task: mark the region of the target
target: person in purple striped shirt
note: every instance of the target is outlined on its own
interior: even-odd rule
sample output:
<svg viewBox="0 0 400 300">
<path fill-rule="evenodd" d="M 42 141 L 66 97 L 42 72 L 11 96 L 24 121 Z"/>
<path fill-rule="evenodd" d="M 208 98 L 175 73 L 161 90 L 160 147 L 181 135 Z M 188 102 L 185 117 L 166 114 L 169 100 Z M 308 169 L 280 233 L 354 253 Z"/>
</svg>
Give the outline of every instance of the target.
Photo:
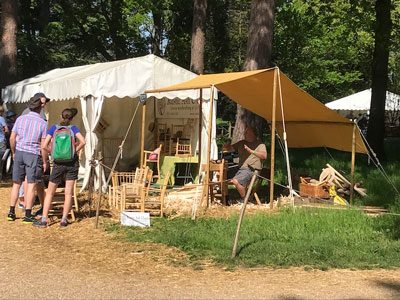
<svg viewBox="0 0 400 300">
<path fill-rule="evenodd" d="M 27 178 L 28 185 L 27 186 L 25 202 L 25 216 L 22 221 L 24 224 L 32 224 L 35 220 L 31 213 L 32 210 L 38 165 L 40 162 L 40 154 L 43 158 L 43 171 L 47 169 L 48 154 L 46 149 L 41 147 L 46 135 L 47 124 L 39 114 L 46 101 L 41 98 L 46 96 L 39 94 L 35 94 L 30 100 L 28 104 L 30 111 L 28 114 L 19 117 L 14 125 L 10 138 L 10 145 L 14 160 L 12 177 L 13 179 L 13 185 L 11 193 L 10 209 L 6 220 L 13 221 L 16 219 L 15 210 L 15 206 L 18 199 L 18 193 L 22 182 Z"/>
</svg>

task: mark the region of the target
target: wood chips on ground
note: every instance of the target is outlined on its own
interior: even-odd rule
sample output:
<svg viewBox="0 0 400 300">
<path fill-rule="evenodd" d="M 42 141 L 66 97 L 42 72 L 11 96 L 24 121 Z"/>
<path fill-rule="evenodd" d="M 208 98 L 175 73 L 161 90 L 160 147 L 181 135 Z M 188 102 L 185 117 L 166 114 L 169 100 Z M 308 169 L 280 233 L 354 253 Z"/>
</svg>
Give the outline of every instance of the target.
<svg viewBox="0 0 400 300">
<path fill-rule="evenodd" d="M 306 271 L 302 268 L 275 269 L 267 268 L 226 270 L 211 263 L 196 267 L 188 263 L 188 259 L 182 251 L 170 247 L 148 243 L 130 243 L 119 241 L 112 235 L 105 233 L 103 229 L 94 229 L 94 217 L 81 219 L 64 229 L 60 229 L 57 223 L 46 229 L 39 229 L 32 226 L 22 224 L 20 218 L 13 222 L 6 222 L 10 193 L 10 186 L 0 187 L 0 210 L 4 216 L 0 218 L 0 299 L 38 298 L 43 299 L 209 299 L 344 299 L 398 299 L 400 295 L 400 270 L 376 270 L 354 271 L 350 270 Z M 23 216 L 21 211 L 17 211 L 19 217 Z M 102 216 L 101 223 L 106 218 Z"/>
</svg>

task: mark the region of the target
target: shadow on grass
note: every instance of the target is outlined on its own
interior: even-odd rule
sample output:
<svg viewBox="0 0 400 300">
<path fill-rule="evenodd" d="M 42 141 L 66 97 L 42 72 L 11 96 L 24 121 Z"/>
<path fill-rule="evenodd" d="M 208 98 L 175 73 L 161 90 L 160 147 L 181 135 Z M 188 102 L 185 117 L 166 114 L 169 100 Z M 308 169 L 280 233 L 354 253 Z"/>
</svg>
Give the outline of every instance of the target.
<svg viewBox="0 0 400 300">
<path fill-rule="evenodd" d="M 240 247 L 239 248 L 237 252 L 236 256 L 239 256 L 241 252 L 245 250 L 251 246 L 251 245 L 265 241 L 267 239 L 259 239 L 251 241 L 250 241 L 246 243 Z M 239 242 L 240 244 L 240 240 L 239 238 Z"/>
</svg>

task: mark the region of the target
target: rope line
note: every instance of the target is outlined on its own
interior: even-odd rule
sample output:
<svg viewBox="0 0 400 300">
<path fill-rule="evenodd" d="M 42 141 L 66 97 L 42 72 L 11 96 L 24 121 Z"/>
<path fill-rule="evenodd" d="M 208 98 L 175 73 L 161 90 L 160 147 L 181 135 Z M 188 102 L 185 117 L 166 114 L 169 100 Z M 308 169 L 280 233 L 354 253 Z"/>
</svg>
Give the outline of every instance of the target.
<svg viewBox="0 0 400 300">
<path fill-rule="evenodd" d="M 399 196 L 400 194 L 400 193 L 396 187 L 393 182 L 389 177 L 385 170 L 381 164 L 376 154 L 373 150 L 371 146 L 369 144 L 366 138 L 360 129 L 358 125 L 357 123 L 356 125 L 362 138 L 366 144 L 368 149 L 373 155 L 372 157 L 368 152 L 368 156 L 372 159 L 371 160 L 377 168 L 381 173 L 386 180 L 393 188 L 397 193 Z M 373 160 L 376 159 L 376 161 Z"/>
<path fill-rule="evenodd" d="M 110 173 L 106 182 L 106 186 L 108 186 L 112 176 L 112 172 L 113 172 L 118 162 L 120 155 L 122 159 L 122 156 L 123 146 L 126 140 L 133 123 L 134 120 L 140 104 L 140 101 L 138 101 L 136 108 L 132 117 L 129 125 L 123 140 L 122 141 L 119 147 L 119 149 L 115 159 Z"/>
</svg>

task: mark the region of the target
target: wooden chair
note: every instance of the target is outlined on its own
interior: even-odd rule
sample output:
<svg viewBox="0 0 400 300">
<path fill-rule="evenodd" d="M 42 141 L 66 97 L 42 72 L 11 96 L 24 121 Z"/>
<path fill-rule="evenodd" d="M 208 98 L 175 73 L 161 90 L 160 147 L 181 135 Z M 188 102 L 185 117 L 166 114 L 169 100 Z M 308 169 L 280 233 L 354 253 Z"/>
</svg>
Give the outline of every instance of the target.
<svg viewBox="0 0 400 300">
<path fill-rule="evenodd" d="M 161 143 L 162 147 L 162 153 L 169 153 L 170 149 L 170 145 L 171 133 L 169 128 L 167 128 L 167 124 L 159 123 L 157 123 L 157 129 L 155 135 L 156 135 L 154 139 L 155 142 L 154 147 L 158 147 Z"/>
<path fill-rule="evenodd" d="M 228 185 L 226 181 L 227 179 L 227 164 L 223 158 L 222 160 L 218 161 L 210 161 L 210 176 L 209 191 L 210 201 L 213 202 L 215 198 L 220 198 L 222 204 L 226 205 L 226 199 L 228 195 Z M 206 169 L 206 164 L 202 164 L 201 169 L 204 172 Z M 213 180 L 215 181 L 210 181 Z"/>
<path fill-rule="evenodd" d="M 183 138 L 184 125 L 175 125 L 173 124 L 171 128 L 171 132 L 169 146 L 169 155 L 173 155 L 176 151 L 177 146 L 179 138 Z"/>
<path fill-rule="evenodd" d="M 111 187 L 109 187 L 109 205 L 110 207 L 114 207 L 119 209 L 121 206 L 123 194 L 122 193 L 122 186 L 125 184 L 134 182 L 138 175 L 138 172 L 118 172 L 114 171 L 112 174 L 111 179 Z M 137 170 L 139 169 L 138 167 Z"/>
<path fill-rule="evenodd" d="M 170 175 L 169 171 L 165 176 L 162 181 L 162 184 L 157 187 L 150 187 L 148 191 L 148 195 L 147 196 L 143 198 L 144 202 L 145 203 L 141 206 L 144 207 L 144 211 L 148 212 L 152 215 L 158 215 L 162 217 L 163 217 L 164 213 L 164 200 L 166 195 L 167 187 Z"/>
<path fill-rule="evenodd" d="M 138 175 L 136 180 L 132 183 L 127 183 L 122 186 L 122 196 L 121 211 L 129 209 L 139 210 L 144 212 L 144 201 L 145 197 L 147 197 L 152 179 L 152 174 L 153 174 L 152 170 L 147 167 L 141 168 L 137 171 Z"/>
<path fill-rule="evenodd" d="M 51 204 L 51 208 L 49 211 L 49 217 L 57 217 L 61 218 L 62 216 L 65 197 L 65 188 L 61 187 L 60 187 L 58 188 L 57 188 L 55 193 Z M 79 209 L 77 197 L 77 195 L 76 180 L 74 185 L 72 199 L 73 201 L 71 209 L 69 213 L 73 222 L 76 220 L 75 214 Z"/>
<path fill-rule="evenodd" d="M 180 142 L 180 140 L 181 139 L 177 138 L 176 147 L 175 156 L 185 157 L 189 157 L 192 156 L 192 151 L 190 138 L 189 140 L 184 142 L 185 143 Z"/>
<path fill-rule="evenodd" d="M 143 167 L 150 165 L 148 164 L 153 165 L 155 164 L 157 169 L 157 173 L 155 176 L 153 170 L 153 178 L 159 178 L 160 174 L 160 158 L 162 150 L 162 144 L 159 144 L 160 151 L 159 152 L 156 159 L 152 158 L 151 155 L 154 154 L 154 151 L 152 151 L 144 150 L 144 163 Z"/>
</svg>

